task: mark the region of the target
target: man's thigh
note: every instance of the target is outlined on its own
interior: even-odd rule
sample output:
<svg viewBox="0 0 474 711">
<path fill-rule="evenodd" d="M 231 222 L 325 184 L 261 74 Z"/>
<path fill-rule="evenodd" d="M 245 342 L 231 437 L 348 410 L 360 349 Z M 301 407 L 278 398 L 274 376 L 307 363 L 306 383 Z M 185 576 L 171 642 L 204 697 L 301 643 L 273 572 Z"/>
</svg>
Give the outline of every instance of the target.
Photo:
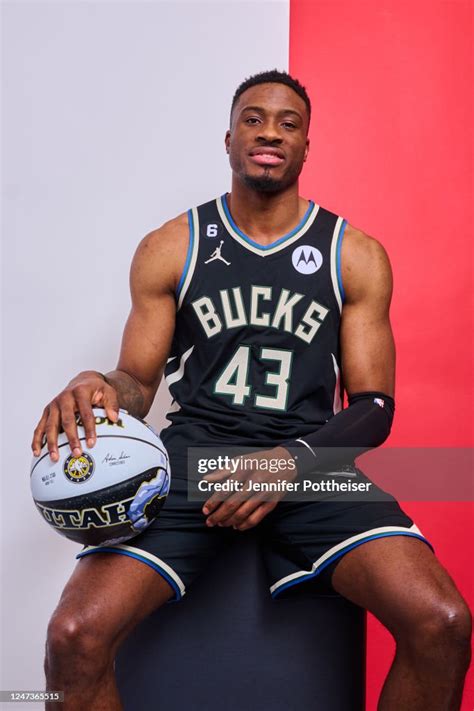
<svg viewBox="0 0 474 711">
<path fill-rule="evenodd" d="M 405 537 L 396 537 L 373 540 L 349 552 L 339 561 L 332 574 L 332 586 L 340 594 L 373 613 L 394 635 L 410 631 L 413 627 L 431 619 L 433 614 L 440 613 L 448 617 L 451 611 L 453 616 L 465 608 L 465 604 L 454 582 L 429 547 L 419 540 Z"/>
</svg>

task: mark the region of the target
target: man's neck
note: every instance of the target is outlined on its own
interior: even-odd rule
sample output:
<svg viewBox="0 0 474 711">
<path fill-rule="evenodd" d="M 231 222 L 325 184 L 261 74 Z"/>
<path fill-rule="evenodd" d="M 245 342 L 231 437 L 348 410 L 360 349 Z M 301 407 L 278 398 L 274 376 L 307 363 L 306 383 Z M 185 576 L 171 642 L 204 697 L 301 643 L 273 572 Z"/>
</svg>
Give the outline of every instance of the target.
<svg viewBox="0 0 474 711">
<path fill-rule="evenodd" d="M 297 226 L 303 217 L 308 207 L 308 201 L 298 196 L 298 183 L 284 191 L 276 193 L 264 193 L 253 190 L 244 185 L 239 181 L 232 179 L 232 193 L 227 195 L 228 204 L 233 220 L 244 233 L 264 246 L 289 233 Z"/>
</svg>

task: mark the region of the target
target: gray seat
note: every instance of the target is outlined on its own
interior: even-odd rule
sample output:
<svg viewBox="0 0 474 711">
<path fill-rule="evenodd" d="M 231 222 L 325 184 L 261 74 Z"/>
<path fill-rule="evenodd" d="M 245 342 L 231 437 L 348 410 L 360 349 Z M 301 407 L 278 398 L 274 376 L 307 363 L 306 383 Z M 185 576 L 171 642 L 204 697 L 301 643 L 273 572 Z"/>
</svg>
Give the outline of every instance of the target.
<svg viewBox="0 0 474 711">
<path fill-rule="evenodd" d="M 204 574 L 197 580 L 181 602 L 166 604 L 137 627 L 120 648 L 116 662 L 117 683 L 125 711 L 237 711 L 360 711 L 364 708 L 365 670 L 365 611 L 339 597 L 316 595 L 302 586 L 295 586 L 292 598 L 272 600 L 255 536 L 247 535 L 242 541 L 219 554 Z"/>
</svg>

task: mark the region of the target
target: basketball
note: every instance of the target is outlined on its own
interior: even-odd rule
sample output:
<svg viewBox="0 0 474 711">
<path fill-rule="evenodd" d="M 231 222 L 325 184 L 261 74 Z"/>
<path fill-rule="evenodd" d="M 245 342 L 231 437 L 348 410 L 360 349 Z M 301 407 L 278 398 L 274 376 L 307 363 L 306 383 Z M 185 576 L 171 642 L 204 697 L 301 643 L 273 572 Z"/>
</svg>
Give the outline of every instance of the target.
<svg viewBox="0 0 474 711">
<path fill-rule="evenodd" d="M 85 432 L 79 416 L 77 420 L 82 456 L 75 458 L 72 454 L 66 434 L 62 432 L 58 438 L 59 461 L 52 462 L 46 444 L 39 455 L 32 460 L 30 481 L 32 495 L 37 508 L 44 519 L 55 531 L 74 541 L 87 545 L 109 545 L 126 541 L 146 529 L 160 511 L 170 488 L 170 471 L 168 455 L 159 436 L 146 422 L 136 418 L 121 408 L 117 422 L 109 420 L 104 409 L 93 408 L 96 424 L 97 443 L 91 448 L 85 447 Z"/>
</svg>

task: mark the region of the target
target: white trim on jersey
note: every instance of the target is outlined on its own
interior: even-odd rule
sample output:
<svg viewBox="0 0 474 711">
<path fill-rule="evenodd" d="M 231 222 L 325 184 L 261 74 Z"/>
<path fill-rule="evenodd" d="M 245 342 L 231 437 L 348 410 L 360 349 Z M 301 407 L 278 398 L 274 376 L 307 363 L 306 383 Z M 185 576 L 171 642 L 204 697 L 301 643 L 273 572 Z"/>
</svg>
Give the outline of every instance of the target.
<svg viewBox="0 0 474 711">
<path fill-rule="evenodd" d="M 197 207 L 191 209 L 193 220 L 193 237 L 192 252 L 189 266 L 179 297 L 177 309 L 181 308 L 185 295 L 190 285 L 194 272 L 197 260 L 199 245 L 199 219 Z"/>
<path fill-rule="evenodd" d="M 339 236 L 342 224 L 344 221 L 344 217 L 338 217 L 333 233 L 330 252 L 331 272 L 331 278 L 335 297 L 339 307 L 339 311 L 342 312 L 342 296 L 339 284 L 337 270 L 337 251 Z"/>
<path fill-rule="evenodd" d="M 299 442 L 305 445 L 310 451 L 315 458 L 317 458 L 317 456 L 315 452 L 311 446 L 304 440 L 301 438 L 297 438 L 295 441 Z"/>
<path fill-rule="evenodd" d="M 236 241 L 247 249 L 260 256 L 263 257 L 273 254 L 291 245 L 309 230 L 313 223 L 319 210 L 319 205 L 313 203 L 313 208 L 302 226 L 290 237 L 278 239 L 274 246 L 255 246 L 249 238 L 246 238 L 234 229 L 227 216 L 223 203 L 225 196 L 222 196 L 216 199 L 216 204 L 219 215 L 225 227 L 229 233 Z"/>
<path fill-rule="evenodd" d="M 194 344 L 182 355 L 180 360 L 178 369 L 172 373 L 165 377 L 166 382 L 169 387 L 176 382 L 182 379 L 183 375 L 184 375 L 185 365 L 188 359 L 191 355 L 194 349 Z"/>
<path fill-rule="evenodd" d="M 341 553 L 347 548 L 351 548 L 356 543 L 362 544 L 366 539 L 370 540 L 379 537 L 387 537 L 393 535 L 411 535 L 425 539 L 417 526 L 414 523 L 411 527 L 393 526 L 388 526 L 371 529 L 346 539 L 340 543 L 332 547 L 313 563 L 310 570 L 302 570 L 284 577 L 269 588 L 272 595 L 281 587 L 291 582 L 303 582 L 306 577 L 314 576 L 324 563 L 336 554 Z"/>
<path fill-rule="evenodd" d="M 333 411 L 335 415 L 342 410 L 342 405 L 340 385 L 341 380 L 340 369 L 336 359 L 333 353 L 331 353 L 332 358 L 333 362 L 333 366 L 336 378 L 333 402 Z"/>
</svg>

